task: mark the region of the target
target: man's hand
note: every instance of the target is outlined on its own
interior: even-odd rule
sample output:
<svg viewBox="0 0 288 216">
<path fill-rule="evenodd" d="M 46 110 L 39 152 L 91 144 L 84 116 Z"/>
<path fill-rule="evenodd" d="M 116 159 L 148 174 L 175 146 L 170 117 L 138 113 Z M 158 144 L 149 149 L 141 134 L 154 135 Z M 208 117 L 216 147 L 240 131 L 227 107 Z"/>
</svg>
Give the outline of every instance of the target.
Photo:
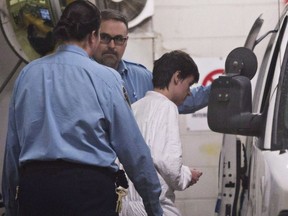
<svg viewBox="0 0 288 216">
<path fill-rule="evenodd" d="M 190 168 L 192 176 L 191 182 L 190 186 L 193 185 L 198 182 L 199 178 L 202 176 L 202 172 L 195 169 Z"/>
</svg>

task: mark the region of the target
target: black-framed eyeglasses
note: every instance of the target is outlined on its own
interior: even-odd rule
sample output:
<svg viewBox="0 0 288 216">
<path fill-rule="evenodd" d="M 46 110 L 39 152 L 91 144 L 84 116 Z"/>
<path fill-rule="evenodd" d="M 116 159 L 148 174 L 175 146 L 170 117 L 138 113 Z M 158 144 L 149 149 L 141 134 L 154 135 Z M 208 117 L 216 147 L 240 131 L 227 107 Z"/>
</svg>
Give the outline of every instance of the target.
<svg viewBox="0 0 288 216">
<path fill-rule="evenodd" d="M 120 35 L 117 35 L 113 37 L 110 35 L 105 33 L 101 33 L 100 36 L 100 42 L 104 44 L 109 44 L 111 41 L 112 40 L 114 41 L 115 45 L 119 45 L 119 46 L 124 44 L 128 38 L 129 37 L 124 37 Z"/>
</svg>

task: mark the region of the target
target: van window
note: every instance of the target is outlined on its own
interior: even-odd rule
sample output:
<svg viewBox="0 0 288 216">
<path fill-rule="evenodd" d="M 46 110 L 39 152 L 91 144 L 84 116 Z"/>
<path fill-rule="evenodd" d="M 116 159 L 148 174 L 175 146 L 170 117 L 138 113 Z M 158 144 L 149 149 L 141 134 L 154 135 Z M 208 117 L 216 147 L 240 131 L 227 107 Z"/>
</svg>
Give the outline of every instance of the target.
<svg viewBox="0 0 288 216">
<path fill-rule="evenodd" d="M 273 140 L 272 145 L 272 150 L 283 150 L 288 148 L 288 50 L 286 46 L 286 49 L 282 67 L 281 70 L 281 74 L 279 80 L 278 91 L 276 101 L 275 114 L 275 118 L 273 130 L 274 131 L 272 139 Z"/>
</svg>

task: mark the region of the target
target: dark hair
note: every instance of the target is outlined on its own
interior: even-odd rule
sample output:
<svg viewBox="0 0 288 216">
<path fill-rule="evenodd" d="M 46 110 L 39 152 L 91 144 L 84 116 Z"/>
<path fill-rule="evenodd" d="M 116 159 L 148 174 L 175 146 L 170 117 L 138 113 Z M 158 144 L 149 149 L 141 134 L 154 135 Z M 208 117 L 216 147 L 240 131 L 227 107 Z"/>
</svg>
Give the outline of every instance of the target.
<svg viewBox="0 0 288 216">
<path fill-rule="evenodd" d="M 191 57 L 186 53 L 180 50 L 175 50 L 168 53 L 165 53 L 164 55 L 154 62 L 153 73 L 153 78 L 152 80 L 154 87 L 162 89 L 167 88 L 168 88 L 170 82 L 173 75 L 176 71 L 180 71 L 180 78 L 183 79 L 187 78 L 189 76 L 194 76 L 194 79 L 196 83 L 198 82 L 199 78 L 199 74 L 197 65 L 195 63 Z"/>
<path fill-rule="evenodd" d="M 68 5 L 64 10 L 61 16 L 59 21 L 56 25 L 53 31 L 54 37 L 57 40 L 64 41 L 75 40 L 80 41 L 84 39 L 90 33 L 95 30 L 98 35 L 100 26 L 101 18 L 100 12 L 98 8 L 90 2 L 86 0 L 76 0 Z"/>
<path fill-rule="evenodd" d="M 118 11 L 117 10 L 109 9 L 105 9 L 101 11 L 101 15 L 102 21 L 113 20 L 119 21 L 124 23 L 128 30 L 128 22 L 126 17 Z"/>
</svg>

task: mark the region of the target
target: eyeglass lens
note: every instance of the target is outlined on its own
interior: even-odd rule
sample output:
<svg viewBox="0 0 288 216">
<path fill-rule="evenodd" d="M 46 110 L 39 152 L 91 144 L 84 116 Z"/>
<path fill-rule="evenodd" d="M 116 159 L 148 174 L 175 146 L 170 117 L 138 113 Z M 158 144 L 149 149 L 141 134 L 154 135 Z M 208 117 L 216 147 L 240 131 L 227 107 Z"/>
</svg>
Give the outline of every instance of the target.
<svg viewBox="0 0 288 216">
<path fill-rule="evenodd" d="M 124 37 L 120 35 L 117 35 L 113 37 L 110 35 L 105 33 L 101 33 L 100 35 L 101 41 L 102 43 L 109 44 L 111 41 L 112 39 L 116 45 L 123 45 L 127 39 L 127 37 Z"/>
</svg>

